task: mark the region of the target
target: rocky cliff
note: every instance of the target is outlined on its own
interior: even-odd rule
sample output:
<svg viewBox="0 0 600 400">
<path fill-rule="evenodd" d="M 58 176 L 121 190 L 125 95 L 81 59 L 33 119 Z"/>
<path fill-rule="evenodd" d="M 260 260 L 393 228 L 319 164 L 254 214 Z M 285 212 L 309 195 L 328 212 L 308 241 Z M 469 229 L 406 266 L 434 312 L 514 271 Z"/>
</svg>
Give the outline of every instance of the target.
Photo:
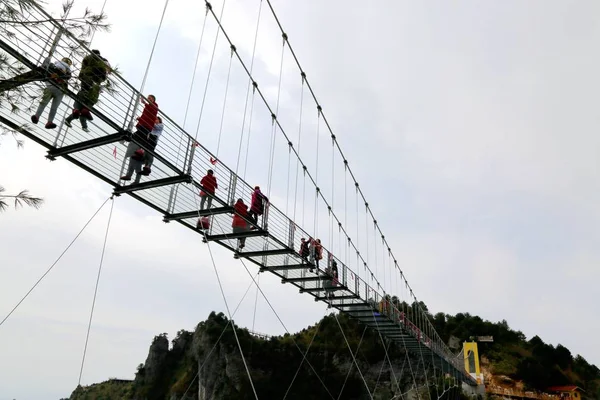
<svg viewBox="0 0 600 400">
<path fill-rule="evenodd" d="M 254 337 L 245 329 L 236 329 L 246 364 L 242 358 L 231 325 L 223 315 L 212 313 L 206 321 L 200 323 L 194 332 L 180 331 L 170 346 L 166 334 L 157 335 L 151 345 L 145 363 L 139 367 L 134 381 L 126 384 L 111 381 L 87 387 L 79 387 L 71 394 L 71 399 L 100 399 L 104 398 L 146 400 L 178 400 L 187 399 L 218 400 L 255 399 L 254 390 L 263 399 L 279 399 L 302 400 L 335 398 L 357 400 L 370 398 L 365 386 L 365 381 L 374 399 L 390 399 L 402 394 L 404 399 L 409 400 L 417 397 L 413 382 L 413 375 L 420 387 L 430 382 L 430 389 L 435 391 L 434 374 L 428 362 L 405 352 L 396 345 L 387 343 L 389 362 L 380 336 L 342 315 L 338 317 L 350 346 L 355 353 L 360 372 L 356 367 L 334 316 L 325 317 L 320 323 L 292 336 L 274 337 L 267 340 Z M 303 363 L 303 355 L 310 344 L 310 349 Z M 246 366 L 252 376 L 252 384 L 247 374 Z"/>
</svg>

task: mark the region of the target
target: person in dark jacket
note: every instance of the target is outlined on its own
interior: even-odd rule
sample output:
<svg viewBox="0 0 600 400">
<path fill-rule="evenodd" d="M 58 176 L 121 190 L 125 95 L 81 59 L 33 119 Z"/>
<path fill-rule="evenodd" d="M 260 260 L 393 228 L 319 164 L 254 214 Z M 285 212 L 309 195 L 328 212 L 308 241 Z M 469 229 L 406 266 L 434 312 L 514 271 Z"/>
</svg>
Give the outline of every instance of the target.
<svg viewBox="0 0 600 400">
<path fill-rule="evenodd" d="M 47 69 L 49 76 L 46 87 L 43 92 L 41 101 L 35 114 L 31 116 L 31 120 L 34 124 L 38 123 L 40 117 L 48 103 L 52 100 L 52 102 L 48 116 L 48 121 L 45 125 L 45 129 L 52 129 L 56 128 L 56 124 L 53 121 L 58 108 L 62 101 L 64 93 L 68 87 L 68 82 L 71 78 L 71 71 L 72 61 L 68 58 L 64 57 L 59 61 L 48 65 Z"/>
<path fill-rule="evenodd" d="M 258 222 L 258 216 L 263 215 L 265 208 L 265 204 L 268 203 L 268 199 L 261 191 L 259 186 L 256 186 L 254 191 L 252 195 L 250 211 L 249 214 L 255 224 Z"/>
<path fill-rule="evenodd" d="M 110 66 L 107 60 L 101 56 L 99 50 L 92 50 L 92 53 L 83 58 L 79 78 L 81 85 L 80 90 L 77 94 L 77 100 L 75 100 L 72 114 L 65 119 L 65 123 L 68 127 L 72 127 L 71 122 L 75 119 L 79 117 L 83 131 L 88 132 L 87 121 L 93 119 L 90 110 L 98 101 L 100 93 L 101 83 L 105 81 L 110 71 Z"/>
<path fill-rule="evenodd" d="M 319 268 L 319 261 L 322 259 L 323 255 L 323 249 L 320 238 L 315 240 L 317 241 L 313 240 L 311 244 L 313 252 L 312 255 L 313 256 L 316 267 Z"/>
<path fill-rule="evenodd" d="M 240 197 L 234 206 L 234 212 L 232 224 L 233 232 L 234 234 L 247 232 L 250 229 L 245 219 L 249 218 L 248 217 L 248 207 Z M 238 239 L 238 244 L 236 252 L 244 248 L 246 239 L 245 237 Z"/>
<path fill-rule="evenodd" d="M 208 169 L 206 177 L 205 175 L 200 182 L 200 184 L 204 189 L 200 192 L 201 200 L 200 209 L 203 210 L 206 202 L 208 202 L 208 209 L 210 209 L 212 204 L 212 196 L 214 196 L 215 192 L 218 187 L 217 180 L 212 169 Z"/>
<path fill-rule="evenodd" d="M 302 262 L 302 264 L 307 263 L 308 263 L 309 249 L 309 243 L 305 238 L 301 238 L 301 242 L 299 252 Z M 312 269 L 311 267 L 311 271 L 312 273 Z"/>
</svg>

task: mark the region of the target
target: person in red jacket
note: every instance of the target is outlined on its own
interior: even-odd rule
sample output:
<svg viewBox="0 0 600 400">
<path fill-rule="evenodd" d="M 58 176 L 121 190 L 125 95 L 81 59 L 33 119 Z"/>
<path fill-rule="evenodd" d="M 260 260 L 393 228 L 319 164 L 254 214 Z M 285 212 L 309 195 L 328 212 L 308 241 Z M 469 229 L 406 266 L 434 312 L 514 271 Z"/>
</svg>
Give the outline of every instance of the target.
<svg viewBox="0 0 600 400">
<path fill-rule="evenodd" d="M 234 212 L 232 224 L 233 234 L 246 232 L 250 229 L 245 219 L 249 218 L 248 217 L 248 207 L 240 197 L 234 206 Z M 238 251 L 244 248 L 246 238 L 239 238 L 238 241 L 237 251 Z M 238 258 L 236 253 L 235 257 Z"/>
<path fill-rule="evenodd" d="M 148 147 L 151 147 L 148 141 L 148 136 L 153 129 L 155 125 L 157 119 L 158 113 L 159 108 L 154 95 L 149 95 L 147 101 L 141 96 L 141 101 L 145 106 L 143 110 L 141 115 L 137 119 L 136 132 L 134 133 L 134 137 L 143 143 L 148 145 Z"/>
<path fill-rule="evenodd" d="M 212 202 L 212 197 L 215 193 L 215 191 L 218 187 L 216 178 L 214 174 L 213 170 L 209 169 L 206 176 L 205 175 L 200 182 L 203 189 L 200 193 L 201 199 L 200 209 L 203 210 L 205 204 L 208 199 L 208 209 L 210 209 Z"/>
<path fill-rule="evenodd" d="M 258 222 L 258 216 L 263 215 L 265 208 L 265 204 L 268 203 L 268 199 L 261 191 L 259 186 L 256 186 L 254 191 L 252 194 L 250 212 L 249 214 L 251 219 L 253 220 L 255 224 Z"/>
</svg>

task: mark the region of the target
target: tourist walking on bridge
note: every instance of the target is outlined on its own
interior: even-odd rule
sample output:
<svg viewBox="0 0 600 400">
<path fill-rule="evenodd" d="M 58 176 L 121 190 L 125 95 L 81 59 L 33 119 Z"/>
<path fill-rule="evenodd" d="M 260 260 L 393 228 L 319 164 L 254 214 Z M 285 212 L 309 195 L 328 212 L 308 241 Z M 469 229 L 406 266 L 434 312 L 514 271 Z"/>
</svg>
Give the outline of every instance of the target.
<svg viewBox="0 0 600 400">
<path fill-rule="evenodd" d="M 321 260 L 323 256 L 323 249 L 320 238 L 315 240 L 313 240 L 311 244 L 313 249 L 312 254 L 313 260 L 318 270 L 319 267 L 319 260 Z"/>
<path fill-rule="evenodd" d="M 65 119 L 65 123 L 68 127 L 72 127 L 71 123 L 74 119 L 79 118 L 82 128 L 85 132 L 89 132 L 87 124 L 87 120 L 93 120 L 90 110 L 98 101 L 100 93 L 100 84 L 106 80 L 110 70 L 110 66 L 107 60 L 100 55 L 100 51 L 92 49 L 92 53 L 83 58 L 79 77 L 81 84 L 80 90 L 77 94 L 77 98 L 74 103 L 72 114 Z"/>
<path fill-rule="evenodd" d="M 261 191 L 259 186 L 256 186 L 252 195 L 251 202 L 250 212 L 250 216 L 256 225 L 258 222 L 258 216 L 263 214 L 265 210 L 265 204 L 268 203 L 268 199 Z"/>
<path fill-rule="evenodd" d="M 48 116 L 48 121 L 45 125 L 45 129 L 52 129 L 56 128 L 56 125 L 53 121 L 58 108 L 62 101 L 64 93 L 68 87 L 68 82 L 71 78 L 71 72 L 70 68 L 73 62 L 68 58 L 62 58 L 61 60 L 54 63 L 49 64 L 47 68 L 49 76 L 46 87 L 43 92 L 41 101 L 35 114 L 31 116 L 31 120 L 34 124 L 38 123 L 40 117 L 48 103 L 52 100 L 52 102 Z"/>
<path fill-rule="evenodd" d="M 149 137 L 155 126 L 157 121 L 159 108 L 154 95 L 149 95 L 146 101 L 145 97 L 141 97 L 141 103 L 145 105 L 141 115 L 137 118 L 136 131 L 133 135 L 133 139 L 137 141 L 145 147 L 153 150 Z M 154 146 L 156 146 L 155 142 Z"/>
<path fill-rule="evenodd" d="M 246 220 L 248 217 L 248 206 L 244 203 L 243 199 L 239 198 L 234 206 L 234 212 L 232 224 L 233 232 L 234 234 L 247 232 L 249 229 L 248 224 Z M 236 251 L 237 252 L 245 247 L 246 238 L 242 237 L 238 239 L 238 243 Z M 233 257 L 237 258 L 237 254 Z"/>
<path fill-rule="evenodd" d="M 206 177 L 205 175 L 200 182 L 203 189 L 200 193 L 201 199 L 200 210 L 203 210 L 206 202 L 208 202 L 208 206 L 207 209 L 210 209 L 212 204 L 212 199 L 215 194 L 215 192 L 218 187 L 217 180 L 212 169 L 208 169 Z"/>
</svg>

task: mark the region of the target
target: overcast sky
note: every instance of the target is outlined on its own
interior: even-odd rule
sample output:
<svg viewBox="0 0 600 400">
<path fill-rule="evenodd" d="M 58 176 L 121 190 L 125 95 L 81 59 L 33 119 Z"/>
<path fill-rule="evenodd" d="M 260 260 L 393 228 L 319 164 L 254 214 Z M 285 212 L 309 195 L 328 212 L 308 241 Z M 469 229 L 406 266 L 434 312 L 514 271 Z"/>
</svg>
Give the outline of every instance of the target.
<svg viewBox="0 0 600 400">
<path fill-rule="evenodd" d="M 600 76 L 600 3 L 593 1 L 438 1 L 420 2 L 333 0 L 309 0 L 301 2 L 273 2 L 283 26 L 384 232 L 415 293 L 434 312 L 469 312 L 493 321 L 506 319 L 511 327 L 555 345 L 560 343 L 598 366 L 600 351 L 594 332 L 600 330 L 597 314 L 600 249 L 600 135 Z M 166 331 L 172 338 L 179 329 L 192 329 L 213 310 L 226 311 L 208 253 L 199 236 L 175 223 L 163 224 L 161 215 L 125 195 L 116 199 L 82 383 L 89 384 L 113 377 L 132 378 L 137 364 L 144 362 L 152 336 Z M 46 279 L 0 329 L 0 400 L 66 398 L 76 386 L 100 255 L 110 207 L 110 202 Z M 42 148 L 27 139 L 22 151 L 7 137 L 0 144 L 0 184 L 13 193 L 25 188 L 47 200 L 41 210 L 12 209 L 0 215 L 0 317 L 6 314 L 56 258 L 112 191 L 110 187 L 64 160 L 47 161 Z M 182 125 L 204 14 L 201 1 L 171 0 L 146 85 L 146 92 L 156 94 L 161 109 Z M 97 34 L 94 43 L 134 86 L 140 86 L 164 3 L 160 1 L 108 0 L 106 9 L 113 31 Z M 269 275 L 261 275 L 261 286 L 291 332 L 318 321 L 328 310 Z M 282 39 L 267 8 L 263 7 L 254 69 L 255 77 L 271 103 L 276 104 Z M 198 130 L 201 143 L 216 152 L 229 56 L 228 45 L 220 38 L 207 94 L 207 111 Z M 234 60 L 220 155 L 231 165 L 236 159 L 247 83 L 239 65 Z M 229 1 L 225 7 L 223 24 L 246 61 L 251 58 L 259 1 Z M 270 122 L 264 108 L 257 108 L 247 181 L 267 186 Z M 292 136 L 297 136 L 301 88 L 298 69 L 285 54 L 279 117 Z M 228 300 L 233 309 L 252 281 L 226 250 L 212 246 Z M 214 21 L 208 21 L 186 128 L 194 135 L 216 31 Z M 302 154 L 311 168 L 316 168 L 316 110 L 304 92 Z M 288 154 L 279 135 L 272 196 L 278 208 L 285 209 Z M 286 332 L 259 295 L 254 330 L 274 334 Z M 325 186 L 331 179 L 331 143 L 321 130 L 319 175 Z M 249 328 L 253 323 L 255 290 L 249 292 L 235 321 Z M 343 167 L 336 157 L 335 206 L 343 215 Z M 86 5 L 98 11 L 104 1 L 88 0 Z M 220 13 L 220 0 L 213 7 Z"/>
</svg>

